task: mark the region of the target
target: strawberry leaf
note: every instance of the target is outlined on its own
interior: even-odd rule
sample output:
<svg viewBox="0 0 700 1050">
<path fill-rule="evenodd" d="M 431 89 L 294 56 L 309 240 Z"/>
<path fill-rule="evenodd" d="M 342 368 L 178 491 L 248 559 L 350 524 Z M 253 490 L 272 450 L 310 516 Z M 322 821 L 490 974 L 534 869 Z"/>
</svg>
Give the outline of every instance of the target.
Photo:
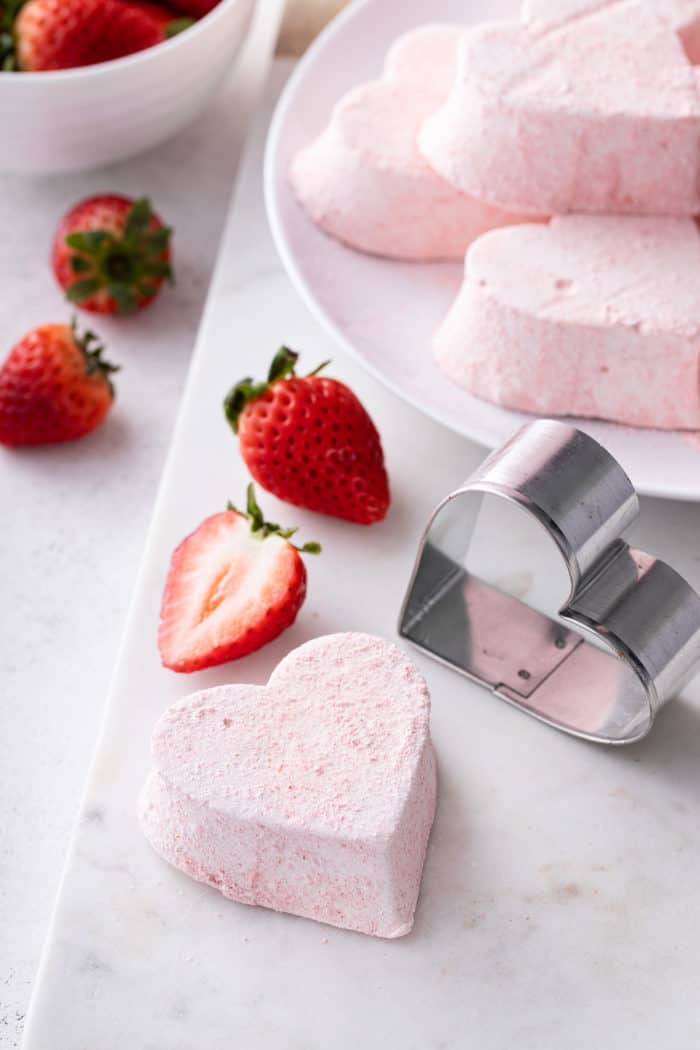
<svg viewBox="0 0 700 1050">
<path fill-rule="evenodd" d="M 0 31 L 0 70 L 7 72 L 15 71 L 16 67 L 16 60 L 14 52 L 14 40 L 12 34 L 6 31 Z"/>
<path fill-rule="evenodd" d="M 93 262 L 81 255 L 70 255 L 70 265 L 72 272 L 76 274 L 92 272 L 94 268 Z"/>
<path fill-rule="evenodd" d="M 185 17 L 174 19 L 165 24 L 164 32 L 167 39 L 169 39 L 189 28 L 194 24 L 194 19 Z"/>
<path fill-rule="evenodd" d="M 5 0 L 0 3 L 0 71 L 7 72 L 19 71 L 16 53 L 14 29 L 14 23 L 21 8 L 27 0 Z"/>
<path fill-rule="evenodd" d="M 267 378 L 268 384 L 294 374 L 294 370 L 299 354 L 283 345 L 277 352 L 271 364 Z"/>
<path fill-rule="evenodd" d="M 298 527 L 285 528 L 275 523 L 266 521 L 257 500 L 253 483 L 247 485 L 246 512 L 240 510 L 229 500 L 227 504 L 227 510 L 234 512 L 249 521 L 252 535 L 262 540 L 271 535 L 276 535 L 287 541 L 298 531 Z M 321 552 L 321 545 L 315 542 L 310 542 L 301 547 L 291 544 L 289 545 L 301 553 L 317 554 Z"/>
<path fill-rule="evenodd" d="M 173 232 L 171 228 L 164 226 L 148 233 L 144 240 L 144 248 L 148 250 L 151 254 L 158 256 L 164 251 L 168 244 Z"/>
<path fill-rule="evenodd" d="M 68 246 L 89 255 L 97 255 L 106 243 L 106 242 L 115 240 L 112 234 L 103 230 L 93 230 L 95 231 L 75 232 L 67 235 L 65 239 Z"/>
<path fill-rule="evenodd" d="M 321 553 L 322 549 L 321 545 L 317 542 L 312 541 L 306 543 L 301 547 L 295 548 L 302 553 L 317 554 Z"/>
<path fill-rule="evenodd" d="M 71 329 L 74 341 L 83 354 L 85 361 L 85 371 L 88 376 L 96 375 L 103 378 L 108 387 L 111 397 L 114 398 L 116 392 L 109 376 L 120 370 L 120 366 L 113 365 L 102 357 L 105 349 L 98 336 L 90 330 L 86 330 L 82 335 L 78 332 L 75 317 L 71 321 Z"/>
<path fill-rule="evenodd" d="M 117 314 L 121 315 L 133 313 L 138 309 L 138 303 L 136 298 L 131 289 L 127 285 L 114 283 L 107 286 L 107 291 L 117 304 Z"/>
<path fill-rule="evenodd" d="M 101 289 L 101 283 L 97 277 L 91 277 L 73 282 L 66 290 L 67 297 L 71 302 L 80 303 L 89 299 Z"/>
<path fill-rule="evenodd" d="M 124 231 L 124 240 L 134 240 L 140 238 L 145 234 L 152 219 L 152 212 L 150 202 L 146 197 L 135 201 L 127 214 Z"/>
</svg>

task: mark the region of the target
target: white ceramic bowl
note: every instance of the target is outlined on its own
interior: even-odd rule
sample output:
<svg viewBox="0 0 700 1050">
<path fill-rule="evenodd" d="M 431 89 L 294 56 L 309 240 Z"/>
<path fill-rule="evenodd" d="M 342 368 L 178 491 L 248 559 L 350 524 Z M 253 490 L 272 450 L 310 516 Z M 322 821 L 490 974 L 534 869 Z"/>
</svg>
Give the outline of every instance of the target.
<svg viewBox="0 0 700 1050">
<path fill-rule="evenodd" d="M 0 171 L 33 174 L 50 174 L 95 168 L 129 157 L 164 140 L 186 125 L 200 110 L 230 67 L 245 37 L 256 0 L 222 0 L 207 16 L 171 40 L 118 60 L 73 70 L 39 73 L 0 73 L 0 125 L 3 134 L 0 149 Z"/>
</svg>

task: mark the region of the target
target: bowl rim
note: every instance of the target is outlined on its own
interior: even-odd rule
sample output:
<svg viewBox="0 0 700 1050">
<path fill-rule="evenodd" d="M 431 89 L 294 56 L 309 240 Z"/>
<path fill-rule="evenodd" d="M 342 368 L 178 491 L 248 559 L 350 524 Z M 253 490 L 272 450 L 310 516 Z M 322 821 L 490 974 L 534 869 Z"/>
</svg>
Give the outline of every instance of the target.
<svg viewBox="0 0 700 1050">
<path fill-rule="evenodd" d="M 11 78 L 13 82 L 33 84 L 80 79 L 108 74 L 115 68 L 131 68 L 153 59 L 153 54 L 162 54 L 166 49 L 170 52 L 185 45 L 187 41 L 204 32 L 218 20 L 226 9 L 246 4 L 246 0 L 220 0 L 214 7 L 191 26 L 167 40 L 152 46 L 119 58 L 89 65 L 60 70 L 38 71 L 0 71 L 0 83 L 6 82 Z"/>
</svg>

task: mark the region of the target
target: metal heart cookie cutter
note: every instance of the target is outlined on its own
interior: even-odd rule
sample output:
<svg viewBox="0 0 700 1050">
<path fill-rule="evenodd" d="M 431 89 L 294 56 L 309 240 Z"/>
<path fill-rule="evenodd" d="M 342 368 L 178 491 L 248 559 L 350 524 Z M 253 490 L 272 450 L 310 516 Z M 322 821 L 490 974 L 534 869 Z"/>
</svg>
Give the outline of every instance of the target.
<svg viewBox="0 0 700 1050">
<path fill-rule="evenodd" d="M 437 507 L 424 534 L 400 618 L 399 633 L 421 649 L 492 691 L 495 695 L 556 728 L 593 741 L 619 745 L 639 740 L 649 732 L 659 708 L 691 678 L 700 660 L 700 597 L 676 571 L 653 555 L 631 548 L 621 535 L 639 516 L 638 497 L 629 479 L 615 459 L 590 436 L 564 423 L 540 419 L 523 427 L 505 446 L 491 454 L 468 480 Z"/>
</svg>

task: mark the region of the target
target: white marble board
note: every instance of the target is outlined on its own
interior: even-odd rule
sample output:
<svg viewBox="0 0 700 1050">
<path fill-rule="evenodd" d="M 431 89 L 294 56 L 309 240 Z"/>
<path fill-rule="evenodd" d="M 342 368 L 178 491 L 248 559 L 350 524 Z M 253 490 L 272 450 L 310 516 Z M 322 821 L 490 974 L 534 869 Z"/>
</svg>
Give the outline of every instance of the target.
<svg viewBox="0 0 700 1050">
<path fill-rule="evenodd" d="M 139 579 L 29 1021 L 24 1050 L 463 1050 L 589 1050 L 593 1047 L 686 1050 L 700 1040 L 697 977 L 700 960 L 700 846 L 696 818 L 700 779 L 700 690 L 697 683 L 663 713 L 649 740 L 626 750 L 608 750 L 569 739 L 513 710 L 439 665 L 417 656 L 433 693 L 433 729 L 440 770 L 439 805 L 414 932 L 402 940 L 385 942 L 230 902 L 169 868 L 152 853 L 137 827 L 135 800 L 149 766 L 150 727 L 168 703 L 195 688 L 231 681 L 263 681 L 288 649 L 319 633 L 355 628 L 394 637 L 397 613 L 422 526 L 436 500 L 462 480 L 483 454 L 477 447 L 426 419 L 385 391 L 341 354 L 300 303 L 276 258 L 264 217 L 261 172 L 264 134 L 281 77 L 277 71 L 239 184 L 152 523 Z M 160 668 L 155 639 L 161 590 L 171 548 L 204 516 L 241 497 L 247 477 L 219 406 L 229 384 L 246 373 L 261 375 L 272 352 L 283 340 L 303 351 L 303 365 L 334 357 L 332 372 L 354 386 L 381 428 L 393 487 L 393 506 L 385 522 L 368 530 L 262 500 L 272 518 L 301 525 L 301 536 L 321 540 L 325 553 L 309 564 L 309 596 L 295 626 L 263 651 L 227 667 L 181 678 Z M 635 542 L 661 554 L 700 586 L 700 507 L 646 500 Z M 525 595 L 535 581 L 521 571 L 517 585 Z M 509 536 L 508 549 L 518 551 L 518 535 Z"/>
</svg>

